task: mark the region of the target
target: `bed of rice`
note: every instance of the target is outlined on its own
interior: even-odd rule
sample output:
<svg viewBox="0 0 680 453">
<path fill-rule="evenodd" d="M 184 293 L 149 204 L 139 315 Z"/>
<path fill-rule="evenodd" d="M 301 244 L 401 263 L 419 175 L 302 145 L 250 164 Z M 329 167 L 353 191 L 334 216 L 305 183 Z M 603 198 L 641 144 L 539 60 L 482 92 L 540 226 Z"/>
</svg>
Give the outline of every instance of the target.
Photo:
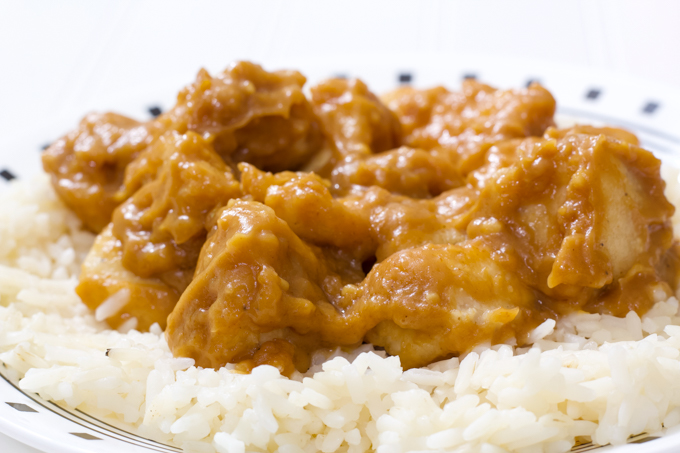
<svg viewBox="0 0 680 453">
<path fill-rule="evenodd" d="M 74 292 L 80 264 L 94 238 L 81 230 L 79 220 L 64 208 L 43 176 L 31 182 L 16 182 L 0 196 L 0 359 L 20 378 L 20 388 L 128 427 L 142 435 L 183 447 L 186 451 L 235 453 L 244 451 L 321 452 L 376 450 L 381 453 L 413 451 L 500 452 L 568 452 L 577 440 L 619 444 L 638 432 L 654 433 L 680 427 L 680 316 L 677 298 L 664 299 L 660 291 L 657 305 L 641 319 L 633 312 L 624 319 L 581 313 L 559 322 L 548 321 L 534 331 L 535 346 L 523 350 L 506 345 L 483 348 L 466 356 L 403 372 L 397 357 L 389 357 L 367 346 L 354 353 L 315 358 L 315 366 L 307 373 L 287 380 L 273 367 L 261 366 L 247 376 L 227 370 L 197 369 L 191 359 L 173 358 L 158 326 L 148 333 L 111 331 L 81 304 Z M 667 193 L 680 201 L 676 184 Z"/>
</svg>

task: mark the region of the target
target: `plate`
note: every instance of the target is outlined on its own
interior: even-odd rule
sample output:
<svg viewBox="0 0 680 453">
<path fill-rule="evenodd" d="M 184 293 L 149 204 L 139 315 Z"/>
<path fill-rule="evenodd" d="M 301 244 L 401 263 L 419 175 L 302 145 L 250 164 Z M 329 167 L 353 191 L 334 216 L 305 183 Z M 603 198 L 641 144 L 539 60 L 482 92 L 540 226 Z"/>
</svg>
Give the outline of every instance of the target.
<svg viewBox="0 0 680 453">
<path fill-rule="evenodd" d="M 680 90 L 614 74 L 531 61 L 496 59 L 492 61 L 473 56 L 427 55 L 385 55 L 377 60 L 348 56 L 311 61 L 268 61 L 263 63 L 267 69 L 295 68 L 307 75 L 311 83 L 330 76 L 361 77 L 374 92 L 382 92 L 404 83 L 425 87 L 441 84 L 456 90 L 462 79 L 472 77 L 502 88 L 523 86 L 537 80 L 548 88 L 558 100 L 558 119 L 564 122 L 579 122 L 620 126 L 630 130 L 639 136 L 644 147 L 652 151 L 667 164 L 680 168 Z M 70 409 L 20 390 L 11 370 L 0 365 L 0 432 L 36 449 L 52 452 L 181 452 L 179 448 L 156 442 L 122 430 L 77 410 Z M 5 137 L 0 153 L 0 191 L 7 187 L 4 183 L 16 178 L 29 178 L 40 170 L 40 152 L 53 140 L 75 125 L 77 120 L 88 110 L 112 110 L 144 120 L 158 114 L 172 105 L 178 85 L 160 81 L 146 87 L 140 86 L 127 93 L 111 93 L 80 109 L 76 109 L 48 124 L 39 125 L 30 137 Z M 676 451 L 680 446 L 680 433 L 658 436 L 641 435 L 631 439 L 628 445 L 617 447 L 598 447 L 587 444 L 576 447 L 571 451 L 644 452 L 658 453 Z"/>
</svg>

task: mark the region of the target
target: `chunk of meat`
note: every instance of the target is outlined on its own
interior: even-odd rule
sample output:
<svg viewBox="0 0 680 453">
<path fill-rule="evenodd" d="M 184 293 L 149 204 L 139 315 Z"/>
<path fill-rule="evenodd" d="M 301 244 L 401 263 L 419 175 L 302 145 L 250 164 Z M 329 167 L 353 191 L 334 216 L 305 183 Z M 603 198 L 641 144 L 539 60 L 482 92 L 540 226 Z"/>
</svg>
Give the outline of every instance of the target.
<svg viewBox="0 0 680 453">
<path fill-rule="evenodd" d="M 401 126 L 397 118 L 367 87 L 361 80 L 330 79 L 311 88 L 311 104 L 322 125 L 324 133 L 328 139 L 328 148 L 304 168 L 319 173 L 326 177 L 335 165 L 346 160 L 352 160 L 398 147 L 401 140 Z"/>
<path fill-rule="evenodd" d="M 263 342 L 261 335 L 285 326 L 303 334 L 315 333 L 321 324 L 330 325 L 329 320 L 337 317 L 338 311 L 328 300 L 325 291 L 343 286 L 341 277 L 330 272 L 320 248 L 304 243 L 274 211 L 258 202 L 237 200 L 222 210 L 201 253 L 194 280 L 184 293 L 183 302 L 179 304 L 168 319 L 167 337 L 175 354 L 194 358 L 199 366 L 218 367 L 227 363 L 251 359 Z M 361 335 L 344 340 L 350 344 L 360 342 Z"/>
<path fill-rule="evenodd" d="M 180 92 L 176 105 L 170 111 L 151 121 L 143 123 L 112 113 L 87 115 L 78 128 L 52 144 L 43 154 L 43 167 L 50 174 L 56 191 L 91 231 L 98 232 L 110 222 L 112 211 L 155 175 L 155 168 L 145 169 L 150 162 L 144 157 L 133 164 L 133 169 L 126 172 L 127 166 L 161 135 L 169 131 L 185 132 L 194 131 L 210 141 L 227 162 L 249 161 L 264 169 L 278 171 L 300 167 L 322 148 L 323 138 L 319 124 L 302 90 L 306 78 L 296 71 L 267 72 L 252 63 L 240 62 L 232 65 L 216 77 L 212 77 L 204 70 L 200 71 L 195 82 Z"/>
<path fill-rule="evenodd" d="M 515 90 L 498 90 L 473 80 L 464 80 L 461 92 L 451 92 L 442 87 L 425 90 L 420 90 L 410 87 L 402 87 L 383 96 L 382 100 L 398 117 L 403 127 L 403 145 L 427 150 L 439 148 L 449 151 L 451 160 L 462 174 L 466 175 L 481 165 L 486 152 L 493 144 L 506 139 L 542 135 L 546 128 L 554 124 L 555 100 L 547 90 L 535 83 L 525 89 Z"/>
<path fill-rule="evenodd" d="M 392 194 L 377 187 L 356 191 L 345 197 L 334 198 L 329 190 L 327 181 L 312 173 L 264 173 L 246 164 L 240 164 L 243 192 L 252 195 L 254 200 L 261 202 L 274 209 L 277 215 L 288 223 L 292 230 L 304 240 L 320 246 L 329 246 L 348 249 L 351 255 L 363 261 L 374 255 L 378 262 L 397 251 L 428 243 L 454 243 L 466 238 L 464 230 L 455 230 L 457 217 L 464 214 L 476 201 L 477 191 L 467 186 L 446 192 L 433 199 L 419 200 Z"/>
<path fill-rule="evenodd" d="M 94 244 L 82 266 L 79 283 L 75 292 L 90 309 L 95 310 L 104 303 L 115 297 L 123 299 L 111 315 L 104 319 L 113 329 L 132 319 L 136 319 L 135 329 L 146 332 L 153 323 L 157 323 L 165 330 L 167 317 L 171 312 L 183 291 L 191 279 L 191 275 L 180 272 L 176 273 L 173 278 L 162 279 L 158 278 L 142 278 L 125 268 L 122 263 L 123 249 L 121 242 L 112 233 L 112 227 L 110 223 L 97 237 Z"/>
<path fill-rule="evenodd" d="M 465 186 L 444 193 L 434 199 L 418 200 L 390 195 L 374 188 L 365 193 L 358 205 L 370 210 L 371 227 L 378 244 L 375 254 L 378 262 L 382 261 L 397 252 L 410 248 L 430 244 L 454 244 L 466 239 L 465 227 L 460 225 L 460 217 L 465 216 L 477 200 L 478 194 L 474 189 Z"/>
<path fill-rule="evenodd" d="M 394 254 L 376 266 L 361 283 L 347 282 L 331 271 L 328 258 L 319 248 L 302 241 L 272 209 L 254 201 L 235 201 L 223 210 L 201 254 L 195 277 L 168 319 L 167 339 L 173 353 L 194 358 L 199 366 L 217 367 L 226 363 L 252 360 L 273 335 L 296 346 L 295 354 L 302 354 L 321 345 L 355 345 L 367 335 L 391 353 L 399 354 L 405 367 L 419 366 L 450 354 L 464 352 L 490 336 L 498 340 L 511 336 L 517 323 L 522 311 L 531 307 L 534 300 L 532 292 L 510 273 L 501 271 L 490 258 L 492 250 L 479 239 L 475 244 L 457 245 L 428 245 Z"/>
<path fill-rule="evenodd" d="M 561 129 L 549 128 L 546 132 L 545 136 L 548 138 L 553 138 L 557 139 L 572 135 L 602 135 L 634 145 L 639 146 L 640 144 L 638 138 L 632 133 L 624 129 L 612 127 L 598 127 L 587 125 L 582 125 L 578 124 L 572 127 Z"/>
<path fill-rule="evenodd" d="M 123 243 L 123 266 L 140 276 L 147 277 L 159 275 L 169 271 L 182 270 L 192 273 L 205 237 L 204 223 L 210 211 L 241 195 L 239 184 L 234 178 L 230 170 L 207 142 L 200 136 L 192 132 L 182 135 L 172 132 L 162 138 L 163 147 L 157 147 L 162 164 L 155 179 L 145 185 L 115 211 L 113 217 L 113 234 Z"/>
<path fill-rule="evenodd" d="M 541 139 L 538 138 L 534 139 L 510 139 L 499 142 L 490 147 L 485 154 L 484 161 L 482 165 L 467 175 L 467 182 L 474 187 L 481 189 L 486 185 L 487 181 L 495 176 L 498 170 L 508 167 L 517 161 L 522 152 L 519 148 L 530 146 L 536 141 Z"/>
<path fill-rule="evenodd" d="M 100 114 L 93 113 L 86 116 L 81 122 L 78 128 L 56 141 L 43 153 L 42 160 L 45 171 L 51 175 L 52 183 L 57 193 L 69 208 L 73 210 L 90 230 L 99 233 L 110 221 L 112 210 L 125 199 L 120 194 L 126 166 L 162 132 L 160 124 L 156 122 L 144 124 L 123 116 L 112 113 Z"/>
<path fill-rule="evenodd" d="M 372 254 L 376 244 L 371 236 L 369 218 L 363 213 L 351 209 L 339 200 L 333 198 L 328 188 L 328 181 L 324 180 L 314 173 L 287 173 L 274 175 L 262 172 L 247 164 L 241 164 L 243 193 L 255 193 L 254 199 L 272 208 L 280 218 L 287 222 L 291 229 L 304 240 L 320 246 L 328 246 L 354 249 L 358 255 Z"/>
<path fill-rule="evenodd" d="M 267 170 L 278 171 L 298 168 L 320 149 L 322 142 L 321 129 L 302 90 L 306 78 L 297 71 L 281 71 L 267 72 L 261 66 L 247 62 L 239 62 L 231 65 L 223 72 L 214 77 L 204 70 L 200 71 L 195 82 L 179 93 L 176 106 L 166 115 L 169 127 L 180 132 L 194 131 L 214 141 L 215 149 L 219 154 L 236 162 L 245 161 Z"/>
<path fill-rule="evenodd" d="M 255 353 L 251 359 L 242 360 L 238 365 L 237 370 L 247 372 L 251 372 L 253 368 L 262 365 L 266 365 L 273 366 L 279 369 L 281 375 L 290 376 L 295 370 L 295 347 L 289 342 L 276 337 L 274 340 L 265 341 Z M 302 367 L 307 369 L 308 365 Z"/>
<path fill-rule="evenodd" d="M 476 188 L 483 188 L 488 180 L 494 176 L 498 170 L 508 167 L 517 161 L 521 156 L 526 154 L 526 149 L 540 142 L 543 138 L 533 139 L 509 139 L 496 143 L 487 151 L 482 165 L 467 175 L 467 182 Z M 574 135 L 603 135 L 635 145 L 639 145 L 639 141 L 635 135 L 625 130 L 611 127 L 597 127 L 582 125 L 577 125 L 571 128 L 561 129 L 548 128 L 544 137 L 556 139 Z"/>
<path fill-rule="evenodd" d="M 192 132 L 182 135 L 171 131 L 152 149 L 159 155 L 148 159 L 161 161 L 156 178 L 146 184 L 115 210 L 112 223 L 98 238 L 84 265 L 77 291 L 82 300 L 91 308 L 95 308 L 121 289 L 127 289 L 129 302 L 119 310 L 117 315 L 106 320 L 115 328 L 124 317 L 137 317 L 139 329 L 147 329 L 154 321 L 164 326 L 168 315 L 193 276 L 198 256 L 206 237 L 205 221 L 212 210 L 227 203 L 230 199 L 241 195 L 240 187 L 227 166 L 204 139 Z"/>
<path fill-rule="evenodd" d="M 374 268 L 361 285 L 362 295 L 349 313 L 361 320 L 356 323 L 364 329 L 374 325 L 366 334 L 365 339 L 375 345 L 383 346 L 389 354 L 399 356 L 405 368 L 424 366 L 436 360 L 467 352 L 482 343 L 498 344 L 516 337 L 522 344 L 527 334 L 544 319 L 532 291 L 511 270 L 510 263 L 493 255 L 500 253 L 493 237 L 454 244 L 429 244 L 404 250 L 392 255 Z"/>
<path fill-rule="evenodd" d="M 672 231 L 670 219 L 675 210 L 663 194 L 665 184 L 659 174 L 660 162 L 652 154 L 635 145 L 612 138 L 614 134 L 585 135 L 577 131 L 549 132 L 545 140 L 531 140 L 518 148 L 517 162 L 496 172 L 483 189 L 477 205 L 463 222 L 467 222 L 467 236 L 472 238 L 498 232 L 504 235 L 507 245 L 516 250 L 526 265 L 516 269 L 526 283 L 555 301 L 556 308 L 566 304 L 581 307 L 596 300 L 614 284 L 630 275 L 644 274 L 657 275 L 656 266 L 672 245 Z M 653 300 L 643 297 L 635 308 L 642 313 L 648 309 Z"/>
<path fill-rule="evenodd" d="M 462 177 L 448 157 L 437 150 L 428 151 L 404 147 L 398 149 L 343 163 L 334 169 L 332 176 L 332 180 L 337 191 L 341 193 L 347 191 L 353 184 L 367 187 L 376 186 L 383 188 L 393 193 L 414 198 L 429 198 L 440 194 L 445 191 L 462 186 L 464 182 Z"/>
</svg>

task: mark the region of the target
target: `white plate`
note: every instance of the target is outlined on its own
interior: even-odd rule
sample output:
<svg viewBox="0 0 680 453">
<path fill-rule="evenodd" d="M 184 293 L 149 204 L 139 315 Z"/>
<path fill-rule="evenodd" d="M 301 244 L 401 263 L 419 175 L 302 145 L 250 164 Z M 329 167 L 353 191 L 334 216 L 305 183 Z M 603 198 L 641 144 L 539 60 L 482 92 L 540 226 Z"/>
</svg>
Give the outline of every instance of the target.
<svg viewBox="0 0 680 453">
<path fill-rule="evenodd" d="M 608 74 L 529 61 L 491 61 L 470 56 L 432 55 L 383 55 L 378 59 L 369 60 L 350 56 L 329 58 L 325 61 L 308 61 L 267 62 L 266 68 L 298 68 L 313 82 L 329 76 L 359 76 L 376 92 L 386 91 L 407 79 L 418 88 L 441 84 L 455 89 L 464 77 L 473 76 L 485 82 L 501 87 L 523 86 L 535 79 L 551 90 L 558 101 L 558 116 L 585 123 L 617 125 L 629 129 L 639 136 L 644 147 L 654 152 L 666 162 L 680 167 L 680 90 Z M 0 365 L 0 432 L 35 448 L 50 452 L 177 452 L 181 450 L 123 431 L 79 411 L 65 408 L 19 390 L 16 382 L 6 368 Z M 74 111 L 48 124 L 37 126 L 31 137 L 5 136 L 0 151 L 0 174 L 4 179 L 27 178 L 40 171 L 40 151 L 52 140 L 76 125 L 75 121 L 88 110 L 113 110 L 141 119 L 150 118 L 152 108 L 166 109 L 171 106 L 179 87 L 160 82 L 148 87 L 137 87 L 126 93 L 113 93 L 80 111 Z M 652 453 L 673 452 L 680 449 L 680 432 L 659 437 L 638 436 L 628 445 L 615 448 L 582 446 L 573 451 L 648 452 Z M 0 191 L 4 185 L 0 178 Z"/>
</svg>

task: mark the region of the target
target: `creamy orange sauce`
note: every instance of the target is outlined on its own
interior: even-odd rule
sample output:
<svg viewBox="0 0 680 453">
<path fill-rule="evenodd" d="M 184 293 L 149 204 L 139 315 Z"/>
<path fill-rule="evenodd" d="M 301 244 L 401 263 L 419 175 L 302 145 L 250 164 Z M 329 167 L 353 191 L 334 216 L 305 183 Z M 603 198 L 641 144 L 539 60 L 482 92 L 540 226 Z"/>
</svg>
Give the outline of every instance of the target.
<svg viewBox="0 0 680 453">
<path fill-rule="evenodd" d="M 458 93 L 439 87 L 423 91 L 404 86 L 379 98 L 360 80 L 330 80 L 312 87 L 309 99 L 303 94 L 304 76 L 294 71 L 267 72 L 252 63 L 236 63 L 214 77 L 201 70 L 195 82 L 180 92 L 175 108 L 146 124 L 114 114 L 93 114 L 47 150 L 42 160 L 58 194 L 99 237 L 83 266 L 77 293 L 92 310 L 117 293 L 129 297 L 124 308 L 106 321 L 114 328 L 134 317 L 141 331 L 159 322 L 175 355 L 193 357 L 199 366 L 216 367 L 235 362 L 244 373 L 261 364 L 275 365 L 286 375 L 309 366 L 310 354 L 319 348 L 354 347 L 368 341 L 399 357 L 407 369 L 469 351 L 480 343 L 527 342 L 528 333 L 544 320 L 581 310 L 625 316 L 628 311 L 646 312 L 660 292 L 670 296 L 677 287 L 678 255 L 670 221 L 674 208 L 666 199 L 657 158 L 640 147 L 635 135 L 621 129 L 580 126 L 562 130 L 554 129 L 555 100 L 541 85 L 506 92 L 467 79 Z"/>
</svg>

